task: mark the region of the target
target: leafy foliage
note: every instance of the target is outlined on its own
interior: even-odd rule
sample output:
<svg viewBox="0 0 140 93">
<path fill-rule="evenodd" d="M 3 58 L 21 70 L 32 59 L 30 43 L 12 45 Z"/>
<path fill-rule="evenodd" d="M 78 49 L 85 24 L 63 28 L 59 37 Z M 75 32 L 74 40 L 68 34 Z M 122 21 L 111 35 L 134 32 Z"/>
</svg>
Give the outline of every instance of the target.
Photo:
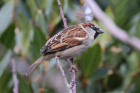
<svg viewBox="0 0 140 93">
<path fill-rule="evenodd" d="M 11 67 L 11 57 L 15 59 L 16 63 L 16 67 L 17 75 L 19 82 L 19 92 L 22 93 L 59 93 L 57 92 L 64 93 L 65 89 L 62 78 L 60 72 L 56 66 L 54 59 L 49 60 L 44 62 L 43 65 L 44 66 L 40 65 L 31 73 L 30 77 L 25 77 L 22 73 L 26 70 L 28 66 L 41 56 L 40 54 L 40 50 L 47 40 L 55 34 L 64 29 L 62 20 L 60 15 L 60 11 L 56 0 L 0 0 L 0 93 L 12 93 L 13 88 L 14 84 L 12 76 Z M 140 66 L 140 53 L 131 47 L 122 43 L 122 42 L 111 36 L 106 28 L 103 23 L 93 18 L 91 21 L 99 25 L 103 29 L 105 33 L 99 36 L 89 48 L 79 57 L 75 57 L 75 64 L 77 64 L 78 71 L 76 76 L 77 90 L 81 93 L 119 93 L 123 92 L 128 93 L 138 93 L 140 90 L 139 78 Z M 134 36 L 140 39 L 140 0 L 133 0 L 133 2 L 130 0 L 96 0 L 99 5 L 108 16 L 122 29 L 126 30 L 129 35 Z M 83 11 L 87 9 L 81 6 L 84 4 L 83 0 L 60 0 L 62 5 L 63 11 L 67 20 L 68 26 L 83 22 L 85 22 L 85 15 Z M 69 67 L 65 61 L 63 66 L 64 70 L 69 81 L 70 78 Z"/>
<path fill-rule="evenodd" d="M 90 48 L 82 55 L 81 60 L 81 64 L 84 76 L 87 77 L 88 77 L 93 74 L 94 71 L 98 68 L 99 64 L 101 61 L 101 49 L 99 45 L 97 45 L 93 46 L 92 48 Z"/>
<path fill-rule="evenodd" d="M 14 49 L 13 48 L 15 44 L 15 35 L 14 31 L 15 27 L 15 23 L 11 23 L 7 28 L 1 35 L 0 40 L 2 44 L 8 48 Z M 7 35 L 7 33 L 8 33 L 8 34 Z M 6 38 L 5 39 L 5 37 L 6 37 Z M 10 43 L 9 44 L 9 42 L 10 42 Z"/>
</svg>

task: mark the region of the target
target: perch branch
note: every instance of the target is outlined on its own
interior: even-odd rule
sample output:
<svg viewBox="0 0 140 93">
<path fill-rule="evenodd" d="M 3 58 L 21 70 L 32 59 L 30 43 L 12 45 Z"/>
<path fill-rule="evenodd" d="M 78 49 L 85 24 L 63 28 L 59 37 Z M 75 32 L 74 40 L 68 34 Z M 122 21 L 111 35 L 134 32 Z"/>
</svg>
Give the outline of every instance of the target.
<svg viewBox="0 0 140 93">
<path fill-rule="evenodd" d="M 130 36 L 126 33 L 127 32 L 121 29 L 107 16 L 100 8 L 97 3 L 93 0 L 85 0 L 85 1 L 90 8 L 91 10 L 94 15 L 94 17 L 103 23 L 111 34 L 116 38 L 123 42 L 124 43 L 129 45 L 135 48 L 140 51 L 140 40 L 138 38 L 131 36 Z"/>
<path fill-rule="evenodd" d="M 56 60 L 62 74 L 64 80 L 65 86 L 66 84 L 67 92 L 70 93 L 71 93 L 70 85 L 68 83 L 64 72 L 59 61 L 58 57 L 55 57 Z"/>
<path fill-rule="evenodd" d="M 63 20 L 64 26 L 66 28 L 67 28 L 67 24 L 66 19 L 64 16 L 61 4 L 59 0 L 57 0 L 59 7 L 61 16 Z"/>
<path fill-rule="evenodd" d="M 75 76 L 75 70 L 73 68 L 71 74 L 72 72 L 72 79 L 70 83 L 71 84 L 72 92 L 72 93 L 76 93 L 76 89 Z M 72 64 L 73 66 L 74 64 L 74 59 L 72 57 L 70 60 Z"/>
<path fill-rule="evenodd" d="M 76 93 L 76 84 L 75 84 L 75 70 L 72 70 L 72 80 L 71 79 L 72 93 Z M 67 22 L 66 22 L 66 18 L 64 17 L 63 10 L 62 10 L 62 7 L 61 4 L 59 0 L 56 1 L 58 2 L 59 8 L 60 9 L 60 13 L 64 24 L 64 28 L 67 28 Z M 71 60 L 73 60 L 72 62 L 73 62 L 72 65 L 74 65 L 74 58 L 71 58 Z M 61 65 L 58 66 L 60 67 L 60 71 L 61 69 L 63 70 L 62 68 Z M 61 72 L 63 72 L 62 74 L 64 74 L 64 71 L 61 71 Z M 74 82 L 72 83 L 72 82 Z M 72 85 L 72 84 L 74 84 Z M 63 76 L 64 77 L 64 76 Z M 66 79 L 66 78 L 65 78 Z M 74 85 L 74 86 L 73 86 Z"/>
<path fill-rule="evenodd" d="M 18 82 L 16 71 L 16 66 L 15 61 L 12 57 L 11 64 L 12 62 L 12 71 L 14 84 L 13 93 L 18 93 L 18 86 L 19 80 Z"/>
</svg>

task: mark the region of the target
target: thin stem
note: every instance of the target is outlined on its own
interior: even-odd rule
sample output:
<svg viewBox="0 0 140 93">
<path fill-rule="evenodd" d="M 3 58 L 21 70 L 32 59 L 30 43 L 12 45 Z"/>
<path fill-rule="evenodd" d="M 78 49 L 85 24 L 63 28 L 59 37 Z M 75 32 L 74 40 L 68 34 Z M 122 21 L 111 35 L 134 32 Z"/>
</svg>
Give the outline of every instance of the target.
<svg viewBox="0 0 140 93">
<path fill-rule="evenodd" d="M 13 59 L 11 60 L 12 66 L 12 71 L 14 84 L 13 92 L 16 93 L 18 93 L 18 86 L 19 80 L 18 82 L 16 71 L 16 67 L 15 60 Z"/>
<path fill-rule="evenodd" d="M 64 71 L 62 68 L 60 63 L 58 57 L 55 57 L 55 58 L 57 62 L 61 72 L 64 80 L 65 86 L 66 84 L 67 92 L 70 93 L 71 93 L 71 89 L 69 88 L 70 86 L 67 81 Z"/>
<path fill-rule="evenodd" d="M 59 0 L 57 0 L 59 6 L 60 12 L 64 25 L 65 28 L 67 28 L 67 24 L 66 19 L 64 16 L 61 4 Z"/>
<path fill-rule="evenodd" d="M 59 0 L 57 0 L 59 7 L 61 16 L 64 24 L 64 28 L 67 28 L 67 24 L 66 19 L 64 16 L 61 4 Z M 71 84 L 75 84 L 74 85 L 74 87 L 72 87 L 72 91 L 73 89 L 72 93 L 76 93 L 76 89 L 75 78 L 75 70 L 72 70 L 72 77 Z M 72 58 L 73 62 L 72 66 L 73 64 L 74 66 L 74 58 Z M 61 73 L 64 74 L 64 72 L 65 71 L 61 71 Z M 61 66 L 60 71 L 62 69 L 63 70 Z M 66 80 L 64 80 L 65 82 L 66 85 Z M 63 78 L 66 79 L 66 78 L 67 77 Z M 64 76 L 63 75 L 63 77 L 64 77 Z M 72 82 L 73 82 L 74 83 L 72 83 Z M 67 82 L 67 84 L 68 84 L 68 83 Z M 62 72 L 63 72 L 63 73 L 62 73 Z"/>
<path fill-rule="evenodd" d="M 72 75 L 72 79 L 70 85 L 71 83 L 72 89 L 72 93 L 76 93 L 76 89 L 75 76 L 75 70 L 73 68 L 71 73 Z M 70 60 L 72 64 L 73 66 L 74 64 L 74 58 L 71 58 Z"/>
</svg>

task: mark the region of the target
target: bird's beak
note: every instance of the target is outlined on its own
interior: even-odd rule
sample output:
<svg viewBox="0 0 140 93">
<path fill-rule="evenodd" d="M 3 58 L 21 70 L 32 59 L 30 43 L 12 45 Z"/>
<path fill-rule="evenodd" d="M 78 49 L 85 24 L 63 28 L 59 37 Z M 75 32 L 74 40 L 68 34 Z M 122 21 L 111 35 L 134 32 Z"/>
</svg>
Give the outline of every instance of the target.
<svg viewBox="0 0 140 93">
<path fill-rule="evenodd" d="M 104 32 L 101 28 L 96 31 L 100 34 L 104 33 Z"/>
</svg>

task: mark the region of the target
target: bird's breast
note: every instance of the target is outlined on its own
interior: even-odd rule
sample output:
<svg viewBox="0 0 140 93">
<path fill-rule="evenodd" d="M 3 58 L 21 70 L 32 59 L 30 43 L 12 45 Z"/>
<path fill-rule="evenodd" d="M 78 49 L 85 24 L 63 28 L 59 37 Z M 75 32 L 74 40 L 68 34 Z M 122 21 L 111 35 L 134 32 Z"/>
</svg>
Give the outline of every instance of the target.
<svg viewBox="0 0 140 93">
<path fill-rule="evenodd" d="M 78 45 L 80 46 L 75 46 L 71 48 L 61 51 L 62 52 L 57 52 L 55 55 L 59 57 L 59 58 L 63 60 L 67 59 L 80 55 L 83 51 L 87 49 L 88 48 L 83 45 Z"/>
</svg>

